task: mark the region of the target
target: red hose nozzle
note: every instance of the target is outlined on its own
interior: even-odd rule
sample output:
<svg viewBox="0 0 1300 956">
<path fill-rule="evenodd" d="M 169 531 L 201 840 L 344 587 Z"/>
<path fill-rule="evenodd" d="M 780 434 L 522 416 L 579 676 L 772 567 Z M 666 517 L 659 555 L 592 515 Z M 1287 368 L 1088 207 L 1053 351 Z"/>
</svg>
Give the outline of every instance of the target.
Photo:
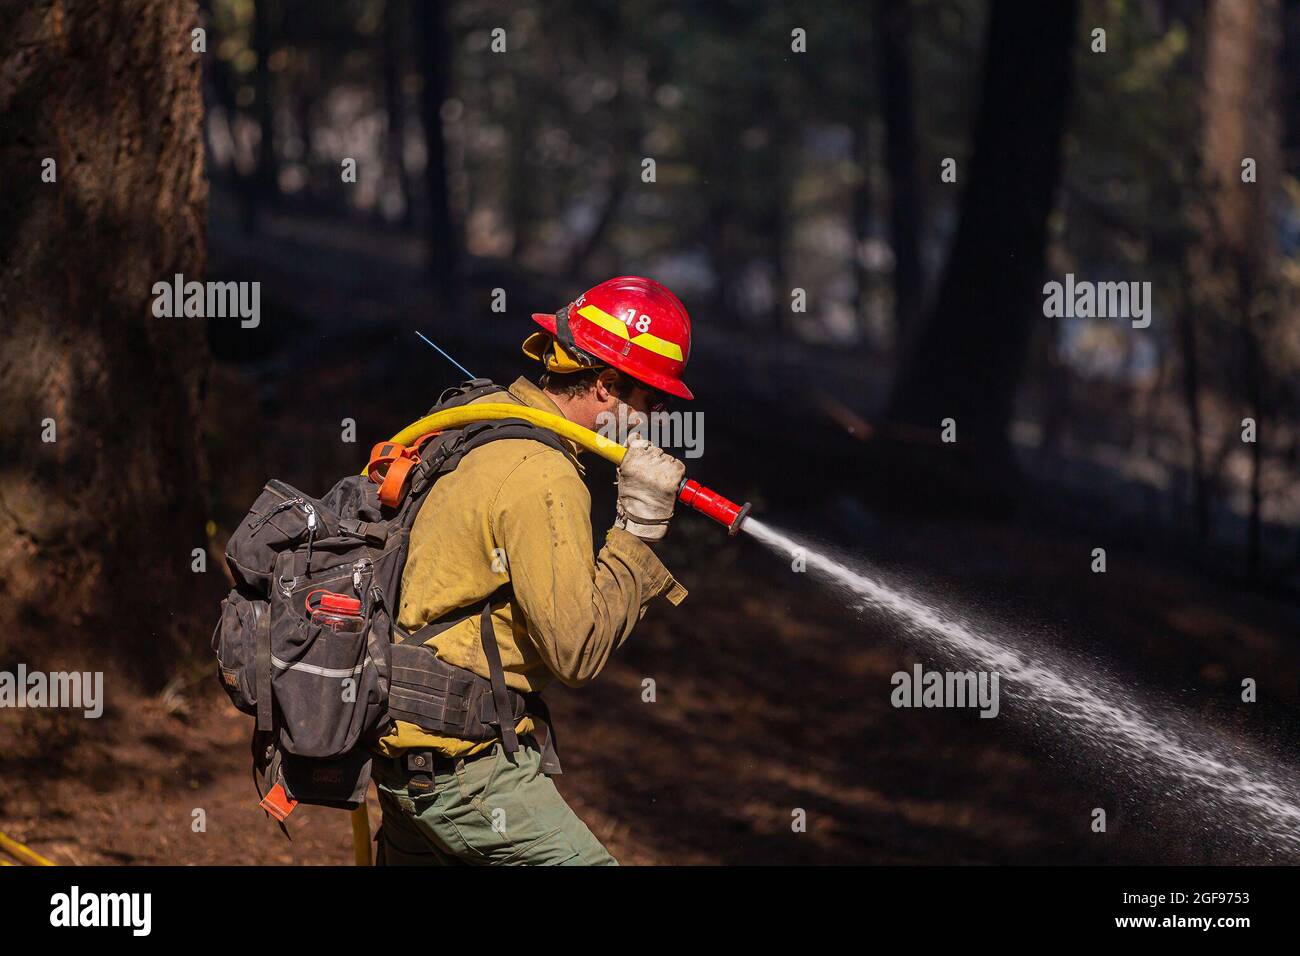
<svg viewBox="0 0 1300 956">
<path fill-rule="evenodd" d="M 725 498 L 691 479 L 683 479 L 678 496 L 680 501 L 727 527 L 730 536 L 737 534 L 751 507 L 750 503 L 739 505 Z"/>
</svg>

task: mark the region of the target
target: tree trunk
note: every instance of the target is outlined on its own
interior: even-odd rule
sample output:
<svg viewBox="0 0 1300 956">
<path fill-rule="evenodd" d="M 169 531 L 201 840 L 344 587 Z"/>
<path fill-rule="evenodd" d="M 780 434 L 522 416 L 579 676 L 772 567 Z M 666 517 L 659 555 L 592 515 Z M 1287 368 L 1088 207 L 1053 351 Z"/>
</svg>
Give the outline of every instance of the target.
<svg viewBox="0 0 1300 956">
<path fill-rule="evenodd" d="M 644 112 L 643 105 L 630 94 L 625 79 L 620 85 L 614 100 L 612 111 L 617 118 L 615 127 L 612 131 L 612 142 L 605 195 L 598 214 L 590 232 L 576 243 L 564 271 L 570 282 L 577 282 L 584 278 L 588 263 L 606 241 L 616 220 L 626 194 L 634 178 L 639 172 L 637 149 L 641 141 L 642 129 L 636 118 Z M 532 189 L 532 184 L 526 184 L 527 189 Z"/>
<path fill-rule="evenodd" d="M 422 96 L 422 117 L 426 146 L 426 195 L 429 213 L 430 270 L 436 293 L 445 309 L 454 311 L 458 298 L 457 280 L 460 254 L 460 242 L 452 215 L 448 190 L 447 150 L 441 113 L 443 104 L 449 95 L 453 49 L 446 19 L 446 3 L 421 2 L 415 4 L 417 29 L 420 36 L 424 77 Z"/>
<path fill-rule="evenodd" d="M 1277 187 L 1279 163 L 1279 126 L 1275 84 L 1278 37 L 1282 28 L 1278 0 L 1243 3 L 1232 0 L 1212 0 L 1208 10 L 1202 141 L 1203 168 L 1209 192 L 1210 214 L 1205 230 L 1206 258 L 1225 290 L 1224 305 L 1234 316 L 1240 362 L 1239 376 L 1242 416 L 1255 418 L 1256 440 L 1249 450 L 1251 466 L 1247 540 L 1248 572 L 1256 576 L 1262 561 L 1261 494 L 1262 445 L 1268 433 L 1265 427 L 1265 367 L 1261 357 L 1262 326 L 1268 318 L 1257 314 L 1257 295 L 1267 292 L 1272 283 L 1273 243 L 1268 204 Z M 1242 162 L 1249 157 L 1256 162 L 1257 182 L 1243 182 Z"/>
<path fill-rule="evenodd" d="M 1183 398 L 1188 417 L 1192 483 L 1192 498 L 1196 538 L 1201 547 L 1207 543 L 1209 532 L 1209 497 L 1203 449 L 1203 428 L 1200 409 L 1199 359 L 1195 321 L 1191 305 L 1184 296 L 1179 299 L 1177 319 L 1180 351 L 1182 356 L 1182 374 Z"/>
<path fill-rule="evenodd" d="M 403 36 L 409 20 L 409 12 L 405 10 L 402 0 L 387 0 L 385 7 L 383 37 L 383 66 L 384 92 L 387 123 L 386 146 L 390 173 L 402 199 L 402 212 L 399 220 L 408 227 L 413 220 L 412 193 L 405 163 L 405 99 L 402 82 L 404 73 Z"/>
<path fill-rule="evenodd" d="M 0 461 L 0 568 L 5 616 L 39 620 L 41 641 L 31 652 L 48 654 L 64 633 L 81 654 L 119 652 L 119 663 L 158 680 L 184 623 L 178 608 L 205 606 L 222 577 L 215 566 L 202 575 L 191 570 L 191 549 L 206 549 L 204 489 L 206 480 L 199 425 L 207 355 L 202 319 L 154 317 L 152 285 L 182 272 L 187 280 L 202 278 L 208 188 L 204 179 L 200 55 L 189 51 L 197 5 L 173 0 L 0 0 L 0 104 L 7 132 L 0 142 L 0 248 L 0 297 L 6 316 L 0 330 Z M 56 160 L 57 182 L 42 182 L 42 161 Z M 206 640 L 190 630 L 189 647 Z"/>
<path fill-rule="evenodd" d="M 273 17 L 272 0 L 255 0 L 255 9 L 253 43 L 257 59 L 255 78 L 255 90 L 259 131 L 259 141 L 255 177 L 257 204 L 259 214 L 275 205 L 279 197 L 278 168 L 275 145 L 274 110 L 271 72 L 269 62 L 272 52 Z M 245 223 L 260 229 L 261 223 Z"/>
<path fill-rule="evenodd" d="M 871 277 L 866 258 L 870 232 L 872 210 L 870 144 L 868 126 L 865 120 L 858 119 L 852 125 L 853 147 L 853 160 L 857 171 L 852 194 L 852 209 L 854 244 L 853 267 L 855 283 L 855 310 L 858 326 L 858 343 L 863 344 L 869 343 L 870 325 L 870 315 Z M 899 344 L 896 335 L 895 346 Z"/>
<path fill-rule="evenodd" d="M 923 279 L 920 246 L 921 207 L 916 165 L 917 143 L 911 72 L 909 0 L 882 0 L 879 21 L 879 60 L 884 122 L 886 131 L 885 158 L 890 187 L 890 235 L 894 261 L 893 284 L 894 294 L 895 338 L 901 353 L 922 311 Z"/>
<path fill-rule="evenodd" d="M 537 116 L 532 93 L 527 82 L 518 75 L 513 75 L 510 80 L 510 144 L 508 194 L 508 204 L 512 233 L 510 259 L 517 263 L 525 259 L 529 251 L 536 222 L 538 206 L 529 156 L 537 133 Z"/>
<path fill-rule="evenodd" d="M 239 146 L 232 141 L 229 167 L 224 170 L 217 169 L 209 160 L 208 174 L 210 182 L 223 182 L 234 194 L 237 201 L 240 227 L 247 235 L 256 231 L 257 187 L 253 176 L 245 174 L 245 170 L 241 168 Z M 226 63 L 214 52 L 204 56 L 205 81 L 212 99 L 209 104 L 220 105 L 233 141 L 243 112 L 239 106 L 235 79 Z M 211 135 L 210 116 L 204 123 L 206 134 Z M 213 18 L 209 15 L 206 21 L 210 24 Z"/>
<path fill-rule="evenodd" d="M 719 317 L 732 321 L 741 319 L 741 311 L 737 301 L 738 275 L 736 267 L 736 249 L 737 217 L 734 203 L 718 189 L 711 196 L 705 230 L 705 238 L 714 279 L 713 289 L 710 295 L 710 310 Z"/>
<path fill-rule="evenodd" d="M 791 312 L 791 284 L 787 279 L 786 262 L 787 243 L 791 230 L 789 203 L 791 165 L 777 89 L 771 88 L 771 97 L 777 111 L 768 127 L 768 144 L 760 160 L 765 180 L 770 186 L 759 212 L 759 234 L 762 238 L 762 248 L 770 273 L 772 292 L 768 321 L 773 330 L 790 338 L 799 338 L 803 316 Z"/>
<path fill-rule="evenodd" d="M 1243 264 L 1239 281 L 1244 312 L 1242 318 L 1244 403 L 1256 425 L 1255 439 L 1250 445 L 1249 505 L 1247 531 L 1247 569 L 1252 578 L 1257 578 L 1262 570 L 1262 470 L 1265 415 L 1263 378 L 1264 369 L 1260 353 L 1260 338 L 1252 312 L 1254 305 L 1255 269 Z"/>
<path fill-rule="evenodd" d="M 965 182 L 958 229 L 933 307 L 894 386 L 887 413 L 894 422 L 939 430 L 943 418 L 956 420 L 958 449 L 973 462 L 972 480 L 981 479 L 990 491 L 1007 490 L 1007 480 L 1016 477 L 1007 433 L 1033 323 L 1042 319 L 1041 286 L 1049 217 L 1061 168 L 1061 143 L 1072 76 L 1077 3 L 1073 1 L 1029 4 L 998 0 L 992 6 L 983 72 L 981 102 L 974 131 L 972 160 L 958 174 Z"/>
</svg>

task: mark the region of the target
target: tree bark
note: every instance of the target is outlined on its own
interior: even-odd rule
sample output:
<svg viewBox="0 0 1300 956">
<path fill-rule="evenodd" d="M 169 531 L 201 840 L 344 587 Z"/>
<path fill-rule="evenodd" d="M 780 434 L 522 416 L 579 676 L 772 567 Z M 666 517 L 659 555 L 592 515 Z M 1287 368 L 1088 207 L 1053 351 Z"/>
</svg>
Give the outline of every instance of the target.
<svg viewBox="0 0 1300 956">
<path fill-rule="evenodd" d="M 413 220 L 412 192 L 405 162 L 405 99 L 402 80 L 404 75 L 403 34 L 409 21 L 409 13 L 404 8 L 402 0 L 387 0 L 384 15 L 383 44 L 383 71 L 385 104 L 387 121 L 386 144 L 390 172 L 402 198 L 402 213 L 399 220 L 408 227 Z"/>
<path fill-rule="evenodd" d="M 449 95 L 453 49 L 446 17 L 446 3 L 421 2 L 416 4 L 416 23 L 421 42 L 424 81 L 422 95 L 422 117 L 426 146 L 426 197 L 429 214 L 430 269 L 436 292 L 446 310 L 454 310 L 457 305 L 460 240 L 452 214 L 448 189 L 447 149 L 441 113 L 443 104 Z"/>
<path fill-rule="evenodd" d="M 269 63 L 272 52 L 273 17 L 272 0 L 255 0 L 253 44 L 257 59 L 255 78 L 255 90 L 259 131 L 259 141 L 255 174 L 256 200 L 259 214 L 276 205 L 279 196 L 278 167 L 275 145 L 275 125 L 271 70 Z M 244 225 L 260 229 L 260 223 L 251 220 Z"/>
<path fill-rule="evenodd" d="M 613 102 L 613 112 L 617 119 L 613 132 L 605 195 L 595 221 L 590 231 L 576 243 L 564 271 L 571 283 L 583 279 L 588 263 L 606 241 L 610 230 L 614 224 L 631 183 L 639 171 L 637 148 L 641 140 L 642 131 L 636 117 L 644 111 L 637 108 L 643 106 L 631 96 L 624 80 L 621 84 Z"/>
<path fill-rule="evenodd" d="M 0 142 L 0 234 L 0 304 L 0 408 L 0 573 L 4 613 L 40 621 L 42 653 L 64 636 L 83 653 L 120 653 L 119 662 L 155 680 L 181 643 L 182 609 L 213 595 L 221 571 L 192 572 L 191 550 L 206 547 L 204 489 L 206 478 L 199 423 L 207 357 L 203 320 L 154 317 L 152 285 L 180 273 L 199 280 L 204 264 L 207 186 L 204 179 L 200 55 L 189 50 L 197 5 L 175 0 L 0 0 L 0 106 L 7 130 Z M 56 160 L 57 181 L 42 182 L 42 160 Z M 43 429 L 53 426 L 57 441 L 43 442 Z M 191 629 L 189 647 L 202 645 Z"/>
<path fill-rule="evenodd" d="M 1209 532 L 1209 494 L 1203 450 L 1203 428 L 1200 406 L 1199 358 L 1196 328 L 1192 307 L 1185 296 L 1179 299 L 1177 318 L 1180 351 L 1182 358 L 1182 384 L 1183 398 L 1188 417 L 1194 524 L 1197 541 L 1202 547 L 1207 543 Z"/>
<path fill-rule="evenodd" d="M 1061 170 L 1061 142 L 1072 79 L 1077 2 L 1029 3 L 995 0 L 992 7 L 971 161 L 958 175 L 965 180 L 958 229 L 933 307 L 892 390 L 887 413 L 892 421 L 936 430 L 944 418 L 956 419 L 959 450 L 972 457 L 974 474 L 996 489 L 1018 473 L 1012 462 L 1007 432 L 1033 322 L 1042 318 L 1041 285 L 1049 216 Z"/>
<path fill-rule="evenodd" d="M 1231 0 L 1212 0 L 1208 9 L 1202 141 L 1203 168 L 1209 195 L 1210 214 L 1205 229 L 1206 258 L 1224 292 L 1224 306 L 1234 315 L 1238 348 L 1241 409 L 1256 422 L 1255 442 L 1249 449 L 1251 465 L 1247 538 L 1248 572 L 1257 575 L 1262 561 L 1261 488 L 1262 448 L 1265 437 L 1265 366 L 1261 354 L 1261 324 L 1268 320 L 1257 312 L 1257 296 L 1269 290 L 1274 249 L 1268 204 L 1277 186 L 1279 164 L 1279 125 L 1275 86 L 1277 46 L 1282 24 L 1277 0 L 1242 3 Z M 1247 157 L 1256 160 L 1257 180 L 1250 184 L 1242 181 L 1242 163 Z"/>
<path fill-rule="evenodd" d="M 852 147 L 856 176 L 852 193 L 852 209 L 854 244 L 853 267 L 855 286 L 855 311 L 858 327 L 858 342 L 863 343 L 868 341 L 870 322 L 871 273 L 867 266 L 866 253 L 869 240 L 872 210 L 871 179 L 871 162 L 869 132 L 866 121 L 859 119 L 852 126 Z M 899 342 L 895 335 L 896 354 Z"/>
<path fill-rule="evenodd" d="M 910 48 L 911 27 L 909 0 L 882 0 L 878 30 L 881 92 L 885 130 L 885 161 L 890 187 L 890 233 L 894 262 L 893 281 L 896 342 L 902 351 L 919 318 L 922 306 L 923 280 L 920 244 L 921 205 L 916 165 L 917 143 Z"/>
</svg>

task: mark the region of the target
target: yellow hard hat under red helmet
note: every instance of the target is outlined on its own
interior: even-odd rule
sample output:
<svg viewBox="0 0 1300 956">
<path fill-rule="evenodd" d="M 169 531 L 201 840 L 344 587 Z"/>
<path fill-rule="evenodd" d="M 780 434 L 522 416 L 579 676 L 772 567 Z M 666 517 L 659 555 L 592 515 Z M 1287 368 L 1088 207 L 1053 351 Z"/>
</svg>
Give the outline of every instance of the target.
<svg viewBox="0 0 1300 956">
<path fill-rule="evenodd" d="M 544 363 L 550 370 L 564 372 L 606 364 L 656 389 L 687 400 L 694 396 L 681 377 L 689 358 L 691 343 L 691 321 L 683 304 L 669 289 L 652 279 L 624 275 L 600 283 L 554 314 L 536 313 L 532 317 L 558 345 L 553 351 L 537 332 L 524 342 L 524 354 Z"/>
</svg>

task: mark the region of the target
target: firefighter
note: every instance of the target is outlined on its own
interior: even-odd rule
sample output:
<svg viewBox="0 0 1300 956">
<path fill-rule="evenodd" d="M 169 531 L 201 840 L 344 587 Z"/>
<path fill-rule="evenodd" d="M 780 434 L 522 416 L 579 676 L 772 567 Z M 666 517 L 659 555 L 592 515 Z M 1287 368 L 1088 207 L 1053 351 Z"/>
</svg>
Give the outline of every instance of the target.
<svg viewBox="0 0 1300 956">
<path fill-rule="evenodd" d="M 375 773 L 383 814 L 378 861 L 387 864 L 540 864 L 613 865 L 614 859 L 561 797 L 549 775 L 558 771 L 550 725 L 538 693 L 555 679 L 575 688 L 595 679 L 657 597 L 677 606 L 686 594 L 650 547 L 667 533 L 684 470 L 681 462 L 634 436 L 618 473 L 617 518 L 594 557 L 589 495 L 576 446 L 557 447 L 524 438 L 495 441 L 475 449 L 432 486 L 412 528 L 397 623 L 408 633 L 431 633 L 425 643 L 441 661 L 489 679 L 491 649 L 478 610 L 486 601 L 505 685 L 529 703 L 514 729 L 518 748 L 509 753 L 502 740 L 472 741 L 425 730 L 401 719 L 378 744 Z M 510 401 L 558 414 L 589 429 L 666 409 L 670 401 L 694 397 L 681 378 L 690 354 L 691 323 L 685 307 L 666 287 L 648 278 L 618 277 L 597 285 L 555 314 L 533 314 L 541 329 L 525 339 L 523 353 L 543 367 L 536 384 L 524 378 L 477 401 Z"/>
</svg>

